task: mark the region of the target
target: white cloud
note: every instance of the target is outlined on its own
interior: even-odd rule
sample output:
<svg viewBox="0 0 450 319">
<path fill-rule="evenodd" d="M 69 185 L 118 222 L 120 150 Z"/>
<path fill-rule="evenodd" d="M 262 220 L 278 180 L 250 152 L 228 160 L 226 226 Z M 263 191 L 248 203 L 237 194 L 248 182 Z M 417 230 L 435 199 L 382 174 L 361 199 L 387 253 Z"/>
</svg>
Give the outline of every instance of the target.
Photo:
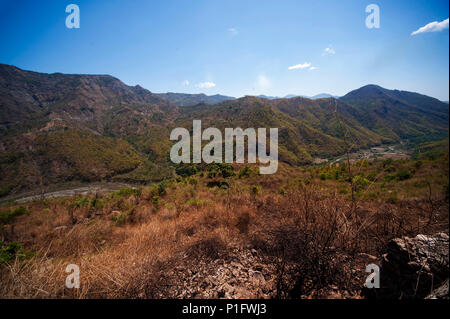
<svg viewBox="0 0 450 319">
<path fill-rule="evenodd" d="M 334 49 L 334 47 L 333 49 L 330 45 L 329 47 L 325 48 L 322 54 L 322 56 L 329 55 L 334 55 L 336 53 Z"/>
<path fill-rule="evenodd" d="M 416 35 L 421 33 L 432 32 L 438 32 L 449 28 L 449 18 L 447 18 L 447 19 L 440 22 L 436 21 L 429 23 L 426 25 L 411 33 L 411 35 Z"/>
<path fill-rule="evenodd" d="M 239 32 L 236 28 L 232 27 L 233 28 L 229 28 L 228 31 L 232 36 L 234 36 L 238 34 Z"/>
<path fill-rule="evenodd" d="M 288 67 L 288 70 L 300 69 L 304 69 L 310 67 L 312 63 L 306 62 L 302 64 L 299 64 Z"/>
<path fill-rule="evenodd" d="M 261 89 L 266 89 L 270 87 L 271 86 L 271 82 L 269 78 L 267 76 L 263 75 L 259 75 L 256 82 L 257 86 Z"/>
<path fill-rule="evenodd" d="M 190 84 L 191 83 L 187 80 L 186 80 L 182 82 L 182 85 L 185 86 L 189 86 Z"/>
<path fill-rule="evenodd" d="M 206 89 L 212 88 L 216 86 L 216 84 L 212 82 L 202 82 L 195 85 L 199 88 Z"/>
<path fill-rule="evenodd" d="M 314 70 L 319 69 L 317 67 L 313 66 L 308 69 L 310 70 Z"/>
</svg>

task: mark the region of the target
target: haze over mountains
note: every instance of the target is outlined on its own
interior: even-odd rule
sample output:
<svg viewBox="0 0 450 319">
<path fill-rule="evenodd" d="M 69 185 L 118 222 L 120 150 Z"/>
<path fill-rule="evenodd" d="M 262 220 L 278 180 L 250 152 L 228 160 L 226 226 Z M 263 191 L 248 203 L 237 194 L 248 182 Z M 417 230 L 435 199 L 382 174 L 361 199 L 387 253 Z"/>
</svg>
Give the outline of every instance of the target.
<svg viewBox="0 0 450 319">
<path fill-rule="evenodd" d="M 139 86 L 128 86 L 110 75 L 68 75 L 59 73 L 49 74 L 25 71 L 13 66 L 0 64 L 0 196 L 14 193 L 38 186 L 71 181 L 95 181 L 106 180 L 136 182 L 160 180 L 173 174 L 173 165 L 167 160 L 172 143 L 169 139 L 170 131 L 176 127 L 192 128 L 192 119 L 201 119 L 203 128 L 216 127 L 222 130 L 226 127 L 279 127 L 279 160 L 292 165 L 310 164 L 315 157 L 329 157 L 343 154 L 346 148 L 343 138 L 343 132 L 354 150 L 384 143 L 391 143 L 406 139 L 413 141 L 441 140 L 448 137 L 449 105 L 438 100 L 418 93 L 385 89 L 375 85 L 368 85 L 350 92 L 337 100 L 326 95 L 311 98 L 295 97 L 273 99 L 247 96 L 237 99 L 221 95 L 207 96 L 203 94 L 153 93 Z M 344 129 L 340 129 L 335 108 Z"/>
<path fill-rule="evenodd" d="M 224 101 L 237 99 L 234 97 L 226 96 L 218 94 L 209 96 L 204 94 L 197 94 L 175 93 L 169 92 L 167 93 L 159 93 L 155 94 L 162 99 L 170 102 L 178 106 L 190 106 L 203 103 L 206 104 L 216 104 Z"/>
<path fill-rule="evenodd" d="M 226 96 L 218 94 L 209 96 L 202 93 L 200 94 L 195 94 L 177 93 L 169 92 L 167 93 L 156 93 L 155 95 L 178 106 L 192 106 L 198 104 L 211 104 L 211 105 L 230 100 L 238 99 L 236 97 Z M 303 97 L 308 98 L 314 100 L 320 98 L 339 98 L 330 94 L 325 93 L 321 93 L 313 96 L 295 95 L 291 94 L 283 97 L 260 95 L 256 96 L 256 97 L 270 100 L 286 98 Z"/>
<path fill-rule="evenodd" d="M 298 95 L 290 94 L 283 97 L 273 96 L 259 95 L 256 97 L 273 100 L 276 99 L 300 97 L 302 97 L 314 100 L 316 99 L 323 98 L 338 98 L 340 97 L 336 96 L 326 93 L 322 93 L 312 96 Z"/>
</svg>

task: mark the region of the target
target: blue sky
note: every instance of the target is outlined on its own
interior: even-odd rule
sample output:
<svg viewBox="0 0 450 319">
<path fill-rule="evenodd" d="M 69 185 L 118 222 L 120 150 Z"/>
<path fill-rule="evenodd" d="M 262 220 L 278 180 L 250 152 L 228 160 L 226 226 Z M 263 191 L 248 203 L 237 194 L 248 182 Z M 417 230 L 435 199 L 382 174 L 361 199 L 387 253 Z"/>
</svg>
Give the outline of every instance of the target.
<svg viewBox="0 0 450 319">
<path fill-rule="evenodd" d="M 280 0 L 276 1 L 250 0 L 123 1 L 118 0 L 98 1 L 42 1 L 0 0 L 0 63 L 12 64 L 24 69 L 43 72 L 110 74 L 130 85 L 138 84 L 154 92 L 217 93 L 234 96 L 266 94 L 281 96 L 292 94 L 312 95 L 323 92 L 340 95 L 367 84 L 377 84 L 387 88 L 414 91 L 445 100 L 449 100 L 449 26 L 438 32 L 411 33 L 433 21 L 448 20 L 449 6 L 448 0 L 438 1 L 359 1 L 355 0 L 321 1 Z M 66 7 L 71 2 L 80 7 L 80 29 L 69 29 L 65 27 Z M 368 29 L 365 24 L 367 4 L 376 3 L 380 9 L 380 29 Z M 294 64 L 305 67 L 288 70 Z"/>
</svg>

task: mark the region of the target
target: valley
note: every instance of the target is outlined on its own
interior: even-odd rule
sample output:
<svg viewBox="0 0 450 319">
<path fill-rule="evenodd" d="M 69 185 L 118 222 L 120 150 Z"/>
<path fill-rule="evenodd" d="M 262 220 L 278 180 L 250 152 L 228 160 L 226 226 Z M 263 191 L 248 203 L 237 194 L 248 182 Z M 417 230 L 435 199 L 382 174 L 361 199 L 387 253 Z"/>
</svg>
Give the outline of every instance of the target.
<svg viewBox="0 0 450 319">
<path fill-rule="evenodd" d="M 74 196 L 79 195 L 85 196 L 93 194 L 102 194 L 110 192 L 117 191 L 125 187 L 134 187 L 131 185 L 120 183 L 93 183 L 85 185 L 81 184 L 77 188 L 77 186 L 68 187 L 64 185 L 55 185 L 52 190 L 46 190 L 40 193 L 32 192 L 20 194 L 13 196 L 9 197 L 5 197 L 0 200 L 0 204 L 3 203 L 14 202 L 20 204 L 38 200 L 42 200 L 50 198 L 66 197 L 70 197 Z"/>
<path fill-rule="evenodd" d="M 348 148 L 352 153 L 381 145 L 408 141 L 410 148 L 448 138 L 448 105 L 435 99 L 415 93 L 384 89 L 374 85 L 369 85 L 351 92 L 337 100 L 333 98 L 320 98 L 313 100 L 301 97 L 271 100 L 248 96 L 239 99 L 216 101 L 209 105 L 200 100 L 198 105 L 178 106 L 139 86 L 127 86 L 117 79 L 106 75 L 82 75 L 46 74 L 21 70 L 12 66 L 0 65 L 0 165 L 0 196 L 11 195 L 69 181 L 90 182 L 119 182 L 143 184 L 173 177 L 174 168 L 168 159 L 172 143 L 169 138 L 170 131 L 178 126 L 191 130 L 193 119 L 201 119 L 205 127 L 215 127 L 222 131 L 227 127 L 279 128 L 279 160 L 292 166 L 310 165 L 317 159 L 331 159 L 344 155 Z M 196 96 L 192 96 L 190 101 L 195 101 Z"/>
<path fill-rule="evenodd" d="M 353 163 L 360 159 L 365 159 L 371 161 L 378 159 L 387 159 L 389 158 L 398 160 L 402 159 L 406 159 L 410 158 L 414 150 L 415 149 L 407 149 L 405 141 L 397 144 L 381 145 L 374 146 L 369 149 L 362 149 L 355 152 L 349 154 L 350 160 Z M 332 163 L 337 163 L 342 162 L 347 160 L 347 156 L 341 156 L 329 161 Z"/>
<path fill-rule="evenodd" d="M 273 99 L 251 96 L 238 98 L 170 93 L 156 94 L 138 85 L 130 86 L 109 75 L 49 74 L 27 71 L 3 63 L 0 67 L 0 283 L 0 297 L 7 298 L 274 298 L 300 299 L 424 298 L 435 292 L 429 289 L 431 279 L 435 287 L 443 285 L 448 278 L 448 256 L 440 250 L 448 244 L 449 177 L 448 172 L 448 104 L 417 93 L 386 89 L 376 85 L 367 85 L 338 98 L 323 96 L 312 99 L 299 96 Z M 233 156 L 233 163 L 194 162 L 189 140 L 189 163 L 173 163 L 169 153 L 176 141 L 170 139 L 172 129 L 183 128 L 189 139 L 199 118 L 204 128 L 213 127 L 224 133 L 226 128 L 278 128 L 278 158 L 276 174 L 259 174 L 259 164 Z M 394 276 L 376 297 L 364 287 L 368 264 L 380 265 L 382 277 Z M 417 278 L 417 268 L 400 256 L 414 256 L 433 270 L 422 275 L 423 280 L 416 290 L 407 285 L 409 278 Z M 65 287 L 66 266 L 71 264 L 80 266 L 82 281 L 79 290 Z M 439 258 L 422 261 L 419 253 L 401 249 L 415 246 L 431 255 L 438 254 Z M 409 276 L 395 276 L 389 271 L 397 267 Z M 197 139 L 196 150 L 207 143 Z M 217 142 L 224 145 L 222 135 Z"/>
</svg>

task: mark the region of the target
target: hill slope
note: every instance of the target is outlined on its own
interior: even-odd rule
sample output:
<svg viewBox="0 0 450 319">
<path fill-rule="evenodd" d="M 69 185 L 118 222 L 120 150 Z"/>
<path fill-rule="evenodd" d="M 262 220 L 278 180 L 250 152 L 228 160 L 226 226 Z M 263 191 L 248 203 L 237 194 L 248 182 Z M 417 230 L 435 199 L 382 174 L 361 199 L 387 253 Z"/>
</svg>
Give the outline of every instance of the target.
<svg viewBox="0 0 450 319">
<path fill-rule="evenodd" d="M 13 66 L 0 64 L 0 95 L 1 99 L 0 120 L 0 134 L 16 132 L 22 132 L 32 128 L 37 128 L 50 121 L 63 122 L 70 126 L 93 130 L 100 133 L 103 131 L 104 118 L 119 113 L 124 109 L 132 109 L 144 116 L 149 118 L 153 117 L 168 118 L 176 111 L 176 107 L 139 86 L 132 87 L 126 85 L 119 80 L 109 75 L 74 75 L 57 73 L 47 74 L 21 70 Z"/>
<path fill-rule="evenodd" d="M 46 184 L 64 182 L 73 180 L 84 181 L 92 181 L 116 178 L 125 174 L 122 179 L 134 181 L 160 179 L 168 175 L 166 157 L 162 160 L 158 156 L 168 150 L 168 144 L 162 152 L 148 136 L 151 127 L 154 141 L 157 132 L 162 131 L 167 134 L 167 123 L 172 121 L 177 115 L 178 110 L 176 106 L 159 98 L 150 92 L 138 86 L 132 87 L 126 85 L 116 78 L 106 75 L 86 75 L 48 74 L 26 71 L 2 63 L 0 67 L 0 173 L 0 195 L 36 187 L 42 183 Z M 137 177 L 131 173 L 135 170 L 141 171 Z M 148 147 L 149 143 L 158 150 Z"/>
<path fill-rule="evenodd" d="M 169 138 L 171 130 L 176 127 L 191 128 L 193 119 L 201 119 L 203 128 L 216 127 L 222 130 L 227 127 L 279 128 L 279 152 L 281 161 L 294 165 L 311 163 L 315 157 L 329 157 L 345 153 L 344 133 L 353 150 L 406 139 L 422 142 L 438 140 L 448 137 L 448 105 L 432 98 L 412 92 L 394 91 L 371 85 L 353 91 L 338 100 L 331 98 L 310 99 L 299 97 L 270 100 L 256 97 L 247 97 L 231 100 L 224 96 L 189 95 L 169 93 L 165 94 L 155 94 L 139 86 L 127 86 L 116 78 L 106 75 L 88 75 L 48 74 L 26 71 L 7 65 L 0 64 L 0 195 L 17 192 L 44 184 L 77 181 L 116 180 L 145 183 L 152 180 L 160 180 L 173 175 L 173 167 L 167 158 L 172 144 Z"/>
<path fill-rule="evenodd" d="M 421 140 L 425 138 L 436 139 L 445 138 L 448 134 L 449 109 L 448 105 L 436 99 L 416 93 L 396 90 L 390 90 L 374 85 L 368 85 L 359 89 L 352 91 L 339 99 L 358 108 L 363 112 L 358 115 L 358 120 L 366 127 L 384 136 L 396 139 L 405 138 Z"/>
</svg>

